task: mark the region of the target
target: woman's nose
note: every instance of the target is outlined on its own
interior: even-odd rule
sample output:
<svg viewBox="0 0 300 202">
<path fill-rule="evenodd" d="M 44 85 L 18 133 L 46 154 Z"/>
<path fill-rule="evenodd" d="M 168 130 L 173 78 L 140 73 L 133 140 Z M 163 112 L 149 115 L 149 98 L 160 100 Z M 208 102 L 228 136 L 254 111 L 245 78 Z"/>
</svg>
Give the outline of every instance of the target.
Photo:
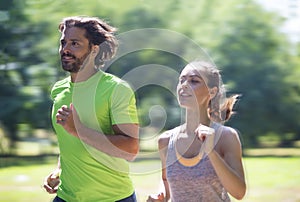
<svg viewBox="0 0 300 202">
<path fill-rule="evenodd" d="M 185 81 L 181 83 L 181 85 L 183 88 L 187 88 L 188 86 L 189 85 L 187 80 L 185 80 Z"/>
</svg>

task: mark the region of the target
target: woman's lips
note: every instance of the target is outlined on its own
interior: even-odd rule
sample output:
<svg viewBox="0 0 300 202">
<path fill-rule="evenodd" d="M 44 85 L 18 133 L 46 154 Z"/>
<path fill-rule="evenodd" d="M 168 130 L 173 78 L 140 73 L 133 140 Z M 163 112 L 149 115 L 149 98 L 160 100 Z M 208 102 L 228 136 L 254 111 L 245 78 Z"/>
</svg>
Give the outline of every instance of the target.
<svg viewBox="0 0 300 202">
<path fill-rule="evenodd" d="M 190 97 L 191 95 L 185 92 L 182 92 L 178 94 L 182 97 Z"/>
</svg>

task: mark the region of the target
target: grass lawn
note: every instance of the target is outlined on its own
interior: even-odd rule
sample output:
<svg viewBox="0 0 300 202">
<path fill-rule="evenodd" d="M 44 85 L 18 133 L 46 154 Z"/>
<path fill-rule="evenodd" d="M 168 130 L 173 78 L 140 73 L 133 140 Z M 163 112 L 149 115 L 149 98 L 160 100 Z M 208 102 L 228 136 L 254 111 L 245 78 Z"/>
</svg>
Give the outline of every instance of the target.
<svg viewBox="0 0 300 202">
<path fill-rule="evenodd" d="M 247 185 L 248 186 L 247 193 L 243 201 L 248 202 L 300 202 L 300 149 L 255 149 L 245 151 L 246 156 L 253 156 L 251 157 L 244 157 L 244 162 Z M 45 176 L 56 166 L 57 157 L 39 158 L 29 158 L 21 157 L 16 159 L 0 158 L 0 202 L 14 201 L 15 202 L 24 202 L 28 201 L 33 202 L 49 202 L 55 196 L 47 194 L 42 188 L 42 182 Z M 158 154 L 154 153 L 147 156 L 147 152 L 146 155 L 140 154 L 140 158 L 134 162 L 130 163 L 131 170 L 131 174 L 136 190 L 138 201 L 146 201 L 149 194 L 155 194 L 161 189 L 160 170 L 160 161 L 156 158 Z M 270 154 L 275 155 L 274 157 L 270 157 Z"/>
<path fill-rule="evenodd" d="M 241 201 L 250 202 L 300 202 L 300 157 L 288 157 L 283 158 L 277 157 L 257 157 L 255 158 L 244 158 L 244 162 L 247 184 L 248 187 L 246 197 Z M 140 201 L 145 201 L 148 194 L 155 193 L 159 190 L 160 182 L 160 172 L 154 169 L 154 172 L 150 173 L 132 175 Z M 159 161 L 135 163 L 137 167 L 144 167 L 153 166 L 153 164 L 159 165 Z M 238 201 L 233 199 L 232 199 L 232 201 Z"/>
<path fill-rule="evenodd" d="M 300 158 L 298 157 L 279 157 L 275 158 L 274 157 L 270 158 L 245 158 L 244 162 L 245 168 L 246 177 L 248 188 L 248 192 L 246 196 L 244 201 L 267 202 L 300 202 L 300 196 Z"/>
<path fill-rule="evenodd" d="M 52 168 L 53 168 L 54 164 L 46 164 L 42 165 L 18 166 L 9 167 L 0 169 L 0 201 L 3 202 L 13 201 L 16 202 L 30 202 L 28 201 L 37 202 L 50 202 L 52 197 L 45 192 L 41 187 L 44 176 L 46 176 Z"/>
<path fill-rule="evenodd" d="M 243 201 L 248 202 L 270 202 L 300 202 L 300 157 L 246 157 L 244 160 L 248 189 L 247 194 Z M 15 202 L 42 202 L 50 201 L 53 197 L 41 189 L 42 180 L 55 166 L 56 159 L 54 157 L 46 161 L 42 161 L 30 162 L 28 166 L 21 161 L 18 166 L 12 166 L 0 168 L 0 202 L 14 201 Z M 138 198 L 138 201 L 145 201 L 148 195 L 149 194 L 156 193 L 160 188 L 160 160 L 140 160 L 132 163 L 131 162 L 132 178 L 135 185 Z"/>
</svg>

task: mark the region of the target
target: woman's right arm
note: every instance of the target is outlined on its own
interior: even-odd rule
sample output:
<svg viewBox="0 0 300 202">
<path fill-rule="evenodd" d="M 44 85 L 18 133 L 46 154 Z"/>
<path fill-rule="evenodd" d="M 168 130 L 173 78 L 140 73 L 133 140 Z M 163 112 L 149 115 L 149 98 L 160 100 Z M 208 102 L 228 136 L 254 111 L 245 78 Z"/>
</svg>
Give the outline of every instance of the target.
<svg viewBox="0 0 300 202">
<path fill-rule="evenodd" d="M 162 173 L 162 179 L 164 187 L 164 193 L 162 192 L 158 194 L 153 196 L 149 196 L 147 202 L 166 202 L 168 201 L 170 197 L 170 193 L 169 186 L 167 179 L 166 170 L 167 165 L 166 164 L 166 159 L 168 146 L 169 140 L 169 135 L 166 131 L 165 133 L 161 134 L 158 140 L 158 147 L 161 161 Z"/>
<path fill-rule="evenodd" d="M 166 161 L 168 146 L 170 137 L 169 137 L 168 133 L 163 133 L 160 137 L 158 141 L 158 146 L 161 160 L 162 168 L 162 178 L 165 190 L 165 196 L 164 201 L 166 202 L 169 200 L 170 196 L 169 184 L 167 180 L 167 165 Z"/>
</svg>

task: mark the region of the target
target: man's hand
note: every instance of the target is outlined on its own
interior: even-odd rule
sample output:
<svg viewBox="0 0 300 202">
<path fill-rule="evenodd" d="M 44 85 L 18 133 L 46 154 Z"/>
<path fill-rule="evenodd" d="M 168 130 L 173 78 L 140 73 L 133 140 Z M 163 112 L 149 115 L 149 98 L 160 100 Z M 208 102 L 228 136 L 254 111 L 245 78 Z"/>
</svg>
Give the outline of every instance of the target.
<svg viewBox="0 0 300 202">
<path fill-rule="evenodd" d="M 59 109 L 58 110 L 56 116 L 56 122 L 62 126 L 67 132 L 74 136 L 78 137 L 78 135 L 76 127 L 78 127 L 79 126 L 75 124 L 80 124 L 78 115 L 73 105 L 74 104 L 70 104 L 70 107 L 64 105 Z"/>
<path fill-rule="evenodd" d="M 53 194 L 57 192 L 58 187 L 60 183 L 59 175 L 61 170 L 57 169 L 55 170 L 47 176 L 44 180 L 44 184 L 43 186 L 46 191 L 50 194 Z"/>
<path fill-rule="evenodd" d="M 165 202 L 165 198 L 163 193 L 160 193 L 156 195 L 150 195 L 147 200 L 147 202 Z"/>
</svg>

